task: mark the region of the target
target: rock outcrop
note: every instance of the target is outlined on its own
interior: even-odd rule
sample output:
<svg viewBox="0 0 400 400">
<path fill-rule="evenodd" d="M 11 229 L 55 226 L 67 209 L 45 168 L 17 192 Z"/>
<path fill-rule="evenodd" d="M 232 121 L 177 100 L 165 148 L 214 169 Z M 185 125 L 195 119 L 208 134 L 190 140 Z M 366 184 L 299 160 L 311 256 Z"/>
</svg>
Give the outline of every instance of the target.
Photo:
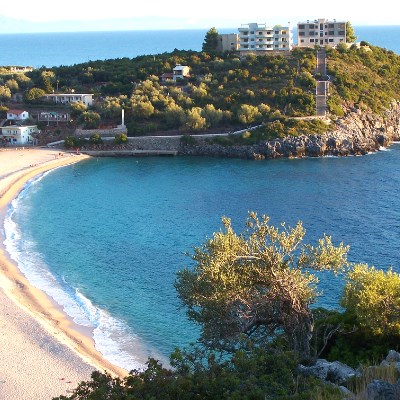
<svg viewBox="0 0 400 400">
<path fill-rule="evenodd" d="M 299 367 L 299 371 L 304 375 L 311 375 L 316 377 L 322 380 L 334 383 L 338 385 L 342 385 L 347 382 L 351 378 L 357 376 L 357 372 L 352 368 L 338 361 L 330 362 L 324 359 L 318 359 L 314 365 L 308 367 L 301 365 Z"/>
<path fill-rule="evenodd" d="M 332 124 L 332 130 L 324 134 L 293 136 L 275 139 L 252 145 L 223 146 L 218 144 L 212 144 L 202 139 L 197 141 L 196 145 L 181 145 L 180 154 L 254 159 L 290 157 L 309 157 L 362 155 L 377 151 L 382 147 L 386 147 L 392 142 L 400 139 L 400 103 L 393 102 L 389 110 L 381 115 L 367 113 L 357 109 L 349 110 L 345 117 Z"/>
</svg>

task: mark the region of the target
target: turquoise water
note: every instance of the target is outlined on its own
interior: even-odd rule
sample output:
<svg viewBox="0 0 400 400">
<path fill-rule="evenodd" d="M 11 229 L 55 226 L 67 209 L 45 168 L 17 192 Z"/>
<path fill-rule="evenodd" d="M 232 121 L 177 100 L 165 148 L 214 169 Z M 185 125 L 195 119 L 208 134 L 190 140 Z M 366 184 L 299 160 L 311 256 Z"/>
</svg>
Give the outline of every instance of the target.
<svg viewBox="0 0 400 400">
<path fill-rule="evenodd" d="M 224 215 L 231 217 L 236 230 L 240 230 L 249 210 L 270 215 L 274 224 L 284 221 L 292 225 L 301 219 L 307 231 L 307 241 L 314 243 L 324 233 L 332 235 L 335 243 L 351 244 L 350 259 L 386 268 L 391 265 L 399 272 L 398 248 L 400 244 L 400 201 L 398 191 L 400 180 L 400 146 L 395 144 L 389 150 L 362 157 L 259 161 L 180 157 L 170 158 L 94 159 L 53 171 L 30 185 L 14 203 L 6 223 L 7 247 L 31 281 L 52 295 L 78 323 L 94 328 L 94 335 L 98 349 L 110 360 L 129 369 L 143 365 L 148 354 L 165 359 L 175 346 L 184 346 L 196 339 L 198 332 L 196 327 L 186 319 L 184 310 L 180 307 L 173 284 L 176 271 L 192 264 L 187 253 L 221 227 L 220 217 Z M 320 283 L 324 293 L 318 304 L 336 308 L 342 282 L 322 274 Z"/>
<path fill-rule="evenodd" d="M 47 66 L 72 65 L 97 60 L 111 59 L 127 57 L 131 58 L 146 54 L 156 54 L 173 51 L 175 49 L 200 51 L 207 29 L 187 30 L 121 31 L 113 32 L 81 32 L 59 33 L 11 34 L 0 34 L 0 43 L 1 65 L 27 65 L 35 67 Z M 354 26 L 358 41 L 364 40 L 374 45 L 384 47 L 400 55 L 400 26 Z M 237 28 L 227 29 L 221 29 L 217 28 L 220 33 L 232 33 L 237 32 Z M 296 31 L 294 37 L 296 41 Z"/>
</svg>

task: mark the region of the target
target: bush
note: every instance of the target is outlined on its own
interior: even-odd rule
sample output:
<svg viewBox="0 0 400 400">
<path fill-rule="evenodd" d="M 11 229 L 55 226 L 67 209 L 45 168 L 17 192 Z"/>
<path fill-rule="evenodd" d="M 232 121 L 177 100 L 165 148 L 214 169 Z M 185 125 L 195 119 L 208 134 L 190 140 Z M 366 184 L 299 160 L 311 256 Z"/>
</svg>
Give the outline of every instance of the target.
<svg viewBox="0 0 400 400">
<path fill-rule="evenodd" d="M 114 140 L 115 144 L 124 144 L 128 143 L 128 138 L 125 134 L 121 133 L 116 135 L 115 136 Z"/>
<path fill-rule="evenodd" d="M 103 142 L 101 135 L 98 133 L 96 133 L 92 135 L 91 136 L 89 140 L 91 144 L 102 144 Z"/>
<path fill-rule="evenodd" d="M 66 137 L 64 141 L 64 147 L 67 148 L 72 148 L 74 149 L 79 148 L 88 143 L 88 140 L 83 138 L 68 136 L 70 137 Z"/>
</svg>

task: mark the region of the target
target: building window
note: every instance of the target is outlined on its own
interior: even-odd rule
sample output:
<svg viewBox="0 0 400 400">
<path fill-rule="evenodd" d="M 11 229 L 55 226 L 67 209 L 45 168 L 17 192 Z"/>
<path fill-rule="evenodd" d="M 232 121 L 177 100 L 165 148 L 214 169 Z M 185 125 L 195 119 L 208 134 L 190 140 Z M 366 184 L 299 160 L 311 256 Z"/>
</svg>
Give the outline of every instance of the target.
<svg viewBox="0 0 400 400">
<path fill-rule="evenodd" d="M 299 36 L 305 36 L 305 32 L 299 32 Z"/>
<path fill-rule="evenodd" d="M 329 39 L 330 44 L 331 43 L 335 41 L 333 39 Z"/>
<path fill-rule="evenodd" d="M 329 35 L 331 36 L 334 36 L 334 31 L 329 31 Z"/>
<path fill-rule="evenodd" d="M 339 31 L 338 34 L 340 36 L 345 36 L 345 31 Z"/>
<path fill-rule="evenodd" d="M 301 39 L 300 42 L 303 43 L 304 43 L 304 39 Z"/>
<path fill-rule="evenodd" d="M 334 24 L 328 24 L 328 26 L 331 30 L 332 29 L 334 28 Z"/>
<path fill-rule="evenodd" d="M 310 42 L 313 43 L 314 43 L 314 39 L 310 39 Z"/>
<path fill-rule="evenodd" d="M 254 34 L 254 31 L 250 31 L 250 34 Z"/>
<path fill-rule="evenodd" d="M 279 34 L 279 30 L 278 32 L 276 29 L 275 34 Z"/>
<path fill-rule="evenodd" d="M 305 25 L 304 24 L 300 24 L 299 26 L 298 24 L 298 29 L 305 29 Z"/>
</svg>

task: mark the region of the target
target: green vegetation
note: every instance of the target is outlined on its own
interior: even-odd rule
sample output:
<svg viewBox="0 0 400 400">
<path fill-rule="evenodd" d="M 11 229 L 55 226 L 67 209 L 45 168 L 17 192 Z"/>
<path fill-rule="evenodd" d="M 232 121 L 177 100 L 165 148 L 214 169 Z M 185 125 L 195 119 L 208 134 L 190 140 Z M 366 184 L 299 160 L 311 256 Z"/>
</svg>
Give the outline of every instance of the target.
<svg viewBox="0 0 400 400">
<path fill-rule="evenodd" d="M 270 225 L 268 217 L 250 213 L 244 233 L 236 234 L 229 219 L 223 218 L 223 229 L 217 232 L 200 247 L 194 249 L 194 266 L 178 273 L 176 283 L 178 294 L 186 308 L 189 317 L 201 326 L 201 337 L 198 343 L 185 350 L 177 349 L 170 355 L 170 368 L 163 367 L 157 360 L 149 359 L 145 371 L 134 370 L 124 379 L 114 379 L 107 374 L 93 372 L 91 381 L 81 383 L 70 397 L 60 396 L 56 400 L 134 399 L 183 399 L 244 400 L 269 399 L 338 400 L 344 398 L 338 388 L 299 374 L 298 363 L 322 356 L 332 360 L 338 360 L 361 368 L 361 375 L 346 384 L 356 394 L 361 394 L 372 379 L 383 379 L 394 384 L 400 376 L 395 368 L 366 366 L 382 359 L 390 349 L 399 350 L 400 337 L 399 290 L 400 275 L 389 270 L 385 272 L 359 264 L 353 265 L 347 262 L 348 247 L 341 245 L 335 247 L 326 235 L 314 246 L 302 243 L 306 232 L 299 221 L 293 229 L 282 223 L 280 229 Z M 310 308 L 318 295 L 316 276 L 310 273 L 314 271 L 329 270 L 341 274 L 346 283 L 342 298 L 343 311 Z"/>
<path fill-rule="evenodd" d="M 206 33 L 205 38 L 202 47 L 202 51 L 205 52 L 210 53 L 214 53 L 217 51 L 218 41 L 218 33 L 217 28 L 213 27 Z"/>
<path fill-rule="evenodd" d="M 355 34 L 355 33 L 354 29 L 349 21 L 346 24 L 346 39 L 347 43 L 353 43 L 356 41 L 357 37 Z"/>
<path fill-rule="evenodd" d="M 357 107 L 363 110 L 370 110 L 376 113 L 381 113 L 388 108 L 393 100 L 400 100 L 400 57 L 392 52 L 378 47 L 370 46 L 362 46 L 358 49 L 352 46 L 351 48 L 341 47 L 337 50 L 327 49 L 328 63 L 328 73 L 331 77 L 331 83 L 330 88 L 331 96 L 329 100 L 329 105 L 331 113 L 341 115 L 337 111 L 345 105 L 349 107 Z"/>
<path fill-rule="evenodd" d="M 42 96 L 47 92 L 78 92 L 93 93 L 97 101 L 89 110 L 82 104 L 70 105 L 70 111 L 75 123 L 89 127 L 97 127 L 100 121 L 107 125 L 116 125 L 120 123 L 121 109 L 125 109 L 125 119 L 129 135 L 144 135 L 161 131 L 171 131 L 171 133 L 228 132 L 263 124 L 264 133 L 252 131 L 247 141 L 242 137 L 220 139 L 224 144 L 253 143 L 257 140 L 292 135 L 322 133 L 326 131 L 326 126 L 317 122 L 293 122 L 292 118 L 315 116 L 315 70 L 316 62 L 315 49 L 294 49 L 290 55 L 249 55 L 242 57 L 233 52 L 220 54 L 215 51 L 218 33 L 214 27 L 206 33 L 202 52 L 175 50 L 169 53 L 101 61 L 93 61 L 71 66 L 62 66 L 49 69 L 44 67 L 25 73 L 5 73 L 0 76 L 0 101 L 7 102 L 13 93 L 24 91 L 24 100 L 31 105 L 42 103 Z M 335 49 L 327 48 L 328 72 L 330 77 L 328 105 L 330 115 L 333 119 L 344 116 L 352 108 L 380 113 L 389 108 L 392 100 L 400 100 L 400 57 L 392 52 L 363 42 L 359 49 L 355 44 L 349 48 L 344 44 Z M 191 76 L 179 82 L 161 79 L 163 73 L 170 73 L 177 64 L 190 66 Z M 353 27 L 347 22 L 347 38 L 350 43 L 356 39 Z"/>
<path fill-rule="evenodd" d="M 346 256 L 348 249 L 341 244 L 337 247 L 333 246 L 330 238 L 326 236 L 318 242 L 317 247 L 302 244 L 305 232 L 300 222 L 293 228 L 287 228 L 284 224 L 280 230 L 269 224 L 269 218 L 263 215 L 260 220 L 255 213 L 251 213 L 246 223 L 247 231 L 236 235 L 228 218 L 223 219 L 224 231 L 216 233 L 202 247 L 196 248 L 193 258 L 196 264 L 194 269 L 186 269 L 178 273 L 176 286 L 179 297 L 187 309 L 189 318 L 198 323 L 202 327 L 201 340 L 207 347 L 219 349 L 234 349 L 241 335 L 245 335 L 255 343 L 264 345 L 278 336 L 286 340 L 289 348 L 305 358 L 310 357 L 309 339 L 312 335 L 313 325 L 310 305 L 315 301 L 317 294 L 316 287 L 317 277 L 309 272 L 315 270 L 320 271 L 329 270 L 338 272 L 347 265 Z"/>
</svg>

